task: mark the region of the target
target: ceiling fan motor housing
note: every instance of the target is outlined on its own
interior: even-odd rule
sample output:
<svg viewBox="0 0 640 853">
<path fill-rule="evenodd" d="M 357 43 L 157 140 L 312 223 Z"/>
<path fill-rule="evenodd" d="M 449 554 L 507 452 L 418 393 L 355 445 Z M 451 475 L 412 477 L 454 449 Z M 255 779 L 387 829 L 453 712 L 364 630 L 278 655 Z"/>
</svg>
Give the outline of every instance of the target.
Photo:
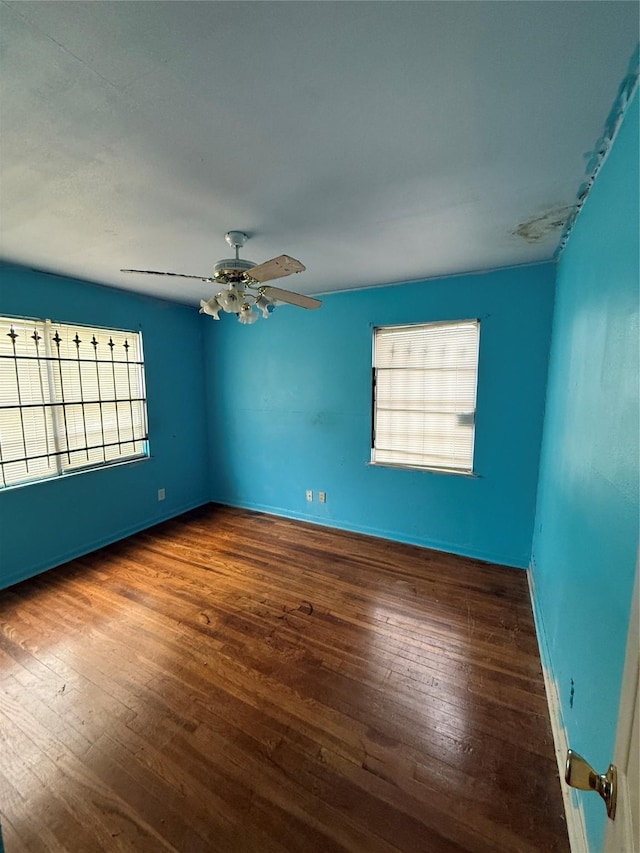
<svg viewBox="0 0 640 853">
<path fill-rule="evenodd" d="M 257 265 L 254 262 L 238 258 L 224 259 L 217 262 L 214 267 L 214 272 L 213 276 L 216 281 L 224 284 L 245 282 L 250 276 L 245 275 L 250 270 Z"/>
</svg>

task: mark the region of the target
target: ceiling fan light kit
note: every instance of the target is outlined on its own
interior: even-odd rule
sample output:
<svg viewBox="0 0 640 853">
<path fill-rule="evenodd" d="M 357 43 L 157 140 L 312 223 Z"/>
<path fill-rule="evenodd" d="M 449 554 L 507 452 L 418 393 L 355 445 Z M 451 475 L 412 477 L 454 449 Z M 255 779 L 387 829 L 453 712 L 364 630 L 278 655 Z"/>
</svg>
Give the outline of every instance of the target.
<svg viewBox="0 0 640 853">
<path fill-rule="evenodd" d="M 200 300 L 200 313 L 206 314 L 219 321 L 219 311 L 236 315 L 240 324 L 251 325 L 259 319 L 258 310 L 262 312 L 262 317 L 267 319 L 278 301 L 307 309 L 315 309 L 321 306 L 321 300 L 263 284 L 268 281 L 304 271 L 306 266 L 288 255 L 282 255 L 258 265 L 239 257 L 239 250 L 248 241 L 248 235 L 240 231 L 230 231 L 225 234 L 225 240 L 235 251 L 235 258 L 219 260 L 214 266 L 214 276 L 210 277 L 146 270 L 121 269 L 121 272 L 172 276 L 184 278 L 193 278 L 209 283 L 215 282 L 226 286 L 208 300 Z"/>
</svg>

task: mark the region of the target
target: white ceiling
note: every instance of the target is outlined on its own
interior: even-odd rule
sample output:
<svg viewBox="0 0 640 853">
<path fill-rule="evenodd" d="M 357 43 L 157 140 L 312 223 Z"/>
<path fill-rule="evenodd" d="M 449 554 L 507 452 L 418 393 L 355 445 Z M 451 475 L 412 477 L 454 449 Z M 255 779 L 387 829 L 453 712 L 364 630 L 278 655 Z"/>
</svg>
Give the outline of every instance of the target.
<svg viewBox="0 0 640 853">
<path fill-rule="evenodd" d="M 210 290 L 203 282 L 119 273 L 121 266 L 208 275 L 216 259 L 230 256 L 223 234 L 232 227 L 253 235 L 242 255 L 259 263 L 284 251 L 304 261 L 307 271 L 282 285 L 310 294 L 551 259 L 559 238 L 558 227 L 534 242 L 515 233 L 520 225 L 547 213 L 552 222 L 563 218 L 557 211 L 573 204 L 592 148 L 600 135 L 638 38 L 638 4 L 625 2 L 257 2 L 1 2 L 0 256 L 6 261 L 193 304 Z"/>
</svg>

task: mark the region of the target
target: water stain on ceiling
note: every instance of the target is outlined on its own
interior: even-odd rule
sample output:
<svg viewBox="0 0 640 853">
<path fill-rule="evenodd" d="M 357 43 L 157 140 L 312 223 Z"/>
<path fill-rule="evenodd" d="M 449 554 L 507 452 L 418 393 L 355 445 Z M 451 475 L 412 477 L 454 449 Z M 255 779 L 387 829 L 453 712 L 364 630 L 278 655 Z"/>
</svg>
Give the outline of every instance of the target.
<svg viewBox="0 0 640 853">
<path fill-rule="evenodd" d="M 535 244 L 544 241 L 548 237 L 561 229 L 567 220 L 572 210 L 572 205 L 563 205 L 552 208 L 521 223 L 512 234 L 520 237 L 529 243 Z"/>
</svg>

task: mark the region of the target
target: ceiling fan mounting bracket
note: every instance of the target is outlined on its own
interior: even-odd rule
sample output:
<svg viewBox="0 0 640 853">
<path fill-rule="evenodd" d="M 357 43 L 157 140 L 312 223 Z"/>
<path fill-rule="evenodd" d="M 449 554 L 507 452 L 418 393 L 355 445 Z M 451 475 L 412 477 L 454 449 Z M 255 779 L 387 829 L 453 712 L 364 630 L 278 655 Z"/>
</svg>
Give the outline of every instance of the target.
<svg viewBox="0 0 640 853">
<path fill-rule="evenodd" d="M 249 237 L 245 232 L 230 230 L 225 235 L 225 240 L 231 247 L 237 250 L 245 245 Z"/>
</svg>

